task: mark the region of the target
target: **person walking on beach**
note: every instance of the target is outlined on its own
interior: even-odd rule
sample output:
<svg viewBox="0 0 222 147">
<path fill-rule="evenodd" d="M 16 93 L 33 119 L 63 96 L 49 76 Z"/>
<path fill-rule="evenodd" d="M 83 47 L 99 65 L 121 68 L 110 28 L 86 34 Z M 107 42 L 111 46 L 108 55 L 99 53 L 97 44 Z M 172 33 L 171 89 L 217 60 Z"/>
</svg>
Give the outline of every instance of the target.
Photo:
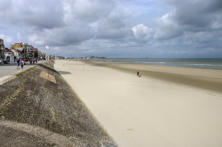
<svg viewBox="0 0 222 147">
<path fill-rule="evenodd" d="M 20 63 L 20 59 L 17 59 L 17 69 L 19 69 Z"/>
<path fill-rule="evenodd" d="M 21 63 L 21 67 L 23 70 L 24 62 L 22 59 L 21 61 L 20 65 Z"/>
<path fill-rule="evenodd" d="M 137 72 L 137 76 L 140 78 L 142 75 L 141 76 L 140 72 Z"/>
</svg>

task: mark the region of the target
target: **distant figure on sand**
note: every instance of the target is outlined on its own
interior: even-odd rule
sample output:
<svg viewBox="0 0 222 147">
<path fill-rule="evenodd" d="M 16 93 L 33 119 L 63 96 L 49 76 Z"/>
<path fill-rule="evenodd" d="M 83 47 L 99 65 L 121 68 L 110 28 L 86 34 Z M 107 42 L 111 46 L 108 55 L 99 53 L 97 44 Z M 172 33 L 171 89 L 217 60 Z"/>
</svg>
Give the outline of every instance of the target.
<svg viewBox="0 0 222 147">
<path fill-rule="evenodd" d="M 137 76 L 139 77 L 143 76 L 139 73 L 141 72 L 137 72 Z"/>
<path fill-rule="evenodd" d="M 21 61 L 20 65 L 21 63 L 21 67 L 23 70 L 24 62 L 22 59 Z"/>
</svg>

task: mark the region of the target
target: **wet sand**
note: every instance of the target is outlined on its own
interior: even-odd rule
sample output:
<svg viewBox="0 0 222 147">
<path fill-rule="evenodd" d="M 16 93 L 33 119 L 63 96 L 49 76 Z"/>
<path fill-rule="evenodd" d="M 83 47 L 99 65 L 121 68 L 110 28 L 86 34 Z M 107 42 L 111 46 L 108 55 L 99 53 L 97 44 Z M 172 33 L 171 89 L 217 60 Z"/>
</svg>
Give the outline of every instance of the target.
<svg viewBox="0 0 222 147">
<path fill-rule="evenodd" d="M 100 62 L 91 62 L 88 64 L 78 61 L 71 61 L 57 60 L 54 68 L 59 71 L 65 79 L 72 87 L 76 93 L 80 96 L 82 100 L 103 126 L 119 145 L 121 147 L 145 147 L 149 146 L 156 147 L 215 147 L 222 146 L 222 102 L 221 83 L 222 71 L 216 70 L 197 69 L 170 67 L 140 65 Z M 142 72 L 142 78 L 136 77 L 136 71 Z"/>
</svg>

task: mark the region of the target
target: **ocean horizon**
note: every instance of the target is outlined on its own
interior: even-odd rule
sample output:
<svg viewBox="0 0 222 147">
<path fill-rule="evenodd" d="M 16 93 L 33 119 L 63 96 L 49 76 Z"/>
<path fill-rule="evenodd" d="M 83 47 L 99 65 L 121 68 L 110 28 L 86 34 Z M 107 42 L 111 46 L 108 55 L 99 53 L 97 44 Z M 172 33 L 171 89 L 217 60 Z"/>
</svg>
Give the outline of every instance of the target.
<svg viewBox="0 0 222 147">
<path fill-rule="evenodd" d="M 209 69 L 213 69 L 222 70 L 222 58 L 107 58 L 106 60 L 114 62 L 123 62 L 139 64 L 157 65 L 163 66 L 167 66 L 184 67 L 196 68 Z"/>
</svg>

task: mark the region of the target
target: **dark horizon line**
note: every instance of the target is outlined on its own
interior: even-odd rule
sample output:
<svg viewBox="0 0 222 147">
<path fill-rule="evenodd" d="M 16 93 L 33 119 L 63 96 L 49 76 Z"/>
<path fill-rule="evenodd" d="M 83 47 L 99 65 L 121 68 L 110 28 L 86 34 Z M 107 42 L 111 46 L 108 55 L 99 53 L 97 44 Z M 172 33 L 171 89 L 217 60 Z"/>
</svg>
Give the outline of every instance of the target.
<svg viewBox="0 0 222 147">
<path fill-rule="evenodd" d="M 222 59 L 222 57 L 112 57 L 98 56 L 94 56 L 95 58 L 99 58 L 114 59 Z M 89 58 L 92 56 L 80 56 L 82 57 L 66 57 L 68 58 L 85 58 L 89 57 Z M 65 57 L 67 56 L 59 56 L 61 57 Z"/>
</svg>

